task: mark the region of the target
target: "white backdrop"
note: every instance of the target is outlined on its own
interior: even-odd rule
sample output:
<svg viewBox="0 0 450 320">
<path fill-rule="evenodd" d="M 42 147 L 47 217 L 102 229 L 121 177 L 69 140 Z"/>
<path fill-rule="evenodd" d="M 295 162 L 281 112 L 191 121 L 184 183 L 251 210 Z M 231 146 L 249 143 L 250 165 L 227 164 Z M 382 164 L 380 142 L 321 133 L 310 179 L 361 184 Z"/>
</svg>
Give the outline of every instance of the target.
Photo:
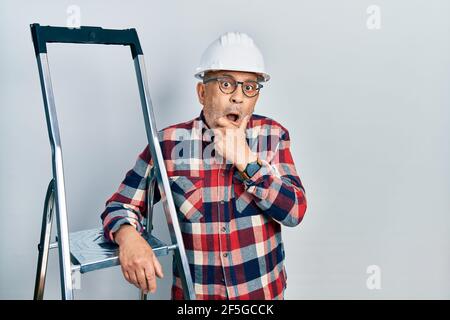
<svg viewBox="0 0 450 320">
<path fill-rule="evenodd" d="M 202 109 L 196 98 L 194 73 L 203 49 L 224 31 L 242 31 L 252 36 L 263 52 L 272 78 L 263 89 L 255 112 L 276 119 L 290 130 L 294 160 L 307 193 L 308 209 L 304 220 L 297 228 L 283 228 L 288 280 L 287 299 L 335 299 L 450 298 L 450 201 L 449 138 L 450 26 L 448 1 L 365 0 L 267 1 L 244 0 L 221 2 L 203 0 L 181 1 L 1 1 L 0 6 L 0 176 L 0 299 L 32 299 L 39 235 L 45 191 L 51 176 L 51 155 L 37 69 L 29 28 L 30 23 L 65 26 L 72 13 L 66 12 L 70 5 L 78 6 L 82 25 L 137 29 L 146 58 L 151 93 L 159 128 L 196 117 Z M 49 45 L 49 57 L 63 145 L 70 230 L 74 231 L 99 226 L 105 200 L 114 192 L 146 143 L 134 69 L 128 49 L 123 47 L 76 45 Z M 124 280 L 118 267 L 84 275 L 75 296 L 80 299 L 136 299 L 139 291 Z M 51 253 L 46 299 L 60 298 L 56 252 Z M 152 299 L 169 299 L 171 283 L 171 257 L 160 258 L 166 274 Z M 159 206 L 155 219 L 156 235 L 169 240 L 164 218 Z M 373 4 L 379 11 L 379 21 L 369 9 Z"/>
</svg>

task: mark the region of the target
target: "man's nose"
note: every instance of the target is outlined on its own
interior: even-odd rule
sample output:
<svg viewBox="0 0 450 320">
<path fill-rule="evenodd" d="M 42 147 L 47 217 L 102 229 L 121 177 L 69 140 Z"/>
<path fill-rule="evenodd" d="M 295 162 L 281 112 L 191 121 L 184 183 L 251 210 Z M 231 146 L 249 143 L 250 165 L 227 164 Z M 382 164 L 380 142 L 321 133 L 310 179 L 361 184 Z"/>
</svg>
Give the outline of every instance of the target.
<svg viewBox="0 0 450 320">
<path fill-rule="evenodd" d="M 230 98 L 231 102 L 234 103 L 242 103 L 244 99 L 244 95 L 243 94 L 242 89 L 240 86 L 243 84 L 237 84 L 236 90 L 233 92 Z"/>
</svg>

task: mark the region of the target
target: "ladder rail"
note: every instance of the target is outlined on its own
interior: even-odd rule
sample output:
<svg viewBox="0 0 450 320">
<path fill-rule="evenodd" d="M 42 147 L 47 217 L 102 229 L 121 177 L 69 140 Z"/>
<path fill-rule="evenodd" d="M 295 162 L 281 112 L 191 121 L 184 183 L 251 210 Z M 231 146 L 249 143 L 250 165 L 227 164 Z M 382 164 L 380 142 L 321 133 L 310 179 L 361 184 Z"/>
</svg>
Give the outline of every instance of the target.
<svg viewBox="0 0 450 320">
<path fill-rule="evenodd" d="M 153 229 L 153 212 L 155 184 L 156 180 L 154 174 L 154 169 L 153 167 L 150 173 L 148 190 L 147 203 L 147 209 L 146 226 L 145 231 L 150 235 Z M 140 290 L 139 300 L 147 300 L 147 294 L 143 292 L 145 291 L 144 290 Z"/>
<path fill-rule="evenodd" d="M 65 191 L 64 174 L 63 159 L 61 142 L 55 102 L 48 61 L 46 53 L 39 53 L 36 57 L 37 59 L 41 85 L 45 111 L 48 132 L 52 151 L 52 167 L 55 195 L 55 204 L 57 224 L 57 231 L 59 244 L 58 248 L 59 252 L 60 275 L 61 283 L 62 300 L 69 300 L 73 299 L 72 277 L 71 268 L 67 211 Z"/>
<path fill-rule="evenodd" d="M 185 299 L 195 300 L 195 293 L 189 265 L 186 255 L 183 239 L 181 233 L 173 198 L 162 152 L 158 136 L 152 102 L 150 97 L 144 58 L 143 54 L 138 54 L 134 59 L 135 66 L 145 124 L 147 137 L 149 144 L 155 170 L 154 170 L 157 183 L 160 193 L 168 225 L 172 243 L 176 243 L 178 246 L 174 253 L 181 279 L 184 291 Z"/>
<path fill-rule="evenodd" d="M 44 210 L 41 229 L 42 231 L 40 241 L 38 247 L 38 259 L 36 277 L 35 283 L 34 300 L 41 300 L 43 299 L 46 276 L 47 271 L 49 250 L 52 246 L 52 242 L 51 244 L 50 241 L 52 226 L 54 203 L 54 180 L 52 179 L 48 186 L 44 204 Z"/>
<path fill-rule="evenodd" d="M 185 298 L 194 300 L 196 296 L 184 245 L 180 227 L 160 144 L 147 80 L 144 58 L 137 34 L 135 29 L 119 30 L 111 30 L 94 27 L 83 27 L 76 29 L 31 24 L 31 31 L 38 67 L 48 131 L 52 154 L 52 168 L 53 178 L 51 182 L 51 195 L 47 194 L 45 205 L 38 262 L 38 270 L 36 275 L 35 298 L 42 298 L 44 293 L 45 279 L 49 249 L 57 247 L 59 255 L 62 300 L 73 300 L 72 270 L 68 222 L 64 174 L 63 155 L 55 103 L 47 55 L 46 43 L 54 42 L 65 43 L 118 44 L 130 46 L 134 63 L 148 142 L 154 165 L 153 171 L 149 183 L 149 196 L 147 224 L 146 232 L 151 232 L 153 228 L 152 222 L 153 214 L 153 199 L 155 183 L 159 189 L 172 243 L 170 247 L 173 251 L 181 279 Z M 51 244 L 49 239 L 54 209 L 56 213 L 58 242 Z M 147 297 L 141 291 L 141 298 Z"/>
</svg>

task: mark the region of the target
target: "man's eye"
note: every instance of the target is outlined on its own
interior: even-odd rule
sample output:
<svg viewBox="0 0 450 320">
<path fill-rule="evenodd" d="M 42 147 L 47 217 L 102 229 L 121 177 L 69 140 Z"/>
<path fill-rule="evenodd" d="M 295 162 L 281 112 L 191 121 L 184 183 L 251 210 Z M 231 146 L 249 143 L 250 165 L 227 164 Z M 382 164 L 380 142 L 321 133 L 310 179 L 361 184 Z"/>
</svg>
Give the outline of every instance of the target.
<svg viewBox="0 0 450 320">
<path fill-rule="evenodd" d="M 245 90 L 250 91 L 255 90 L 255 86 L 251 85 L 246 85 Z"/>
<path fill-rule="evenodd" d="M 225 87 L 227 87 L 231 86 L 230 82 L 224 82 L 221 84 Z"/>
</svg>

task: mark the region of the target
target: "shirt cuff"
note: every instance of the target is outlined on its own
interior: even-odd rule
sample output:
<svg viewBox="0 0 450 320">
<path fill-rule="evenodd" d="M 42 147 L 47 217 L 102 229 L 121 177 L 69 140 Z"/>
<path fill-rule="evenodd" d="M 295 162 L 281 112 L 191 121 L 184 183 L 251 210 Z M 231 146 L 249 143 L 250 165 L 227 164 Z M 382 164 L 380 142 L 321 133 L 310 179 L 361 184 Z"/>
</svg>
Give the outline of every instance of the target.
<svg viewBox="0 0 450 320">
<path fill-rule="evenodd" d="M 108 234 L 110 241 L 117 244 L 117 243 L 114 238 L 114 233 L 119 230 L 119 229 L 122 225 L 126 224 L 134 226 L 139 233 L 142 234 L 143 230 L 143 228 L 141 224 L 135 219 L 126 217 L 123 217 L 115 223 L 113 227 L 109 230 Z"/>
<path fill-rule="evenodd" d="M 247 179 L 240 178 L 245 186 L 247 191 L 251 193 L 257 197 L 261 199 L 265 199 L 268 195 L 271 182 L 266 180 L 275 173 L 271 165 L 266 161 L 260 159 L 261 167 L 251 178 Z"/>
</svg>

